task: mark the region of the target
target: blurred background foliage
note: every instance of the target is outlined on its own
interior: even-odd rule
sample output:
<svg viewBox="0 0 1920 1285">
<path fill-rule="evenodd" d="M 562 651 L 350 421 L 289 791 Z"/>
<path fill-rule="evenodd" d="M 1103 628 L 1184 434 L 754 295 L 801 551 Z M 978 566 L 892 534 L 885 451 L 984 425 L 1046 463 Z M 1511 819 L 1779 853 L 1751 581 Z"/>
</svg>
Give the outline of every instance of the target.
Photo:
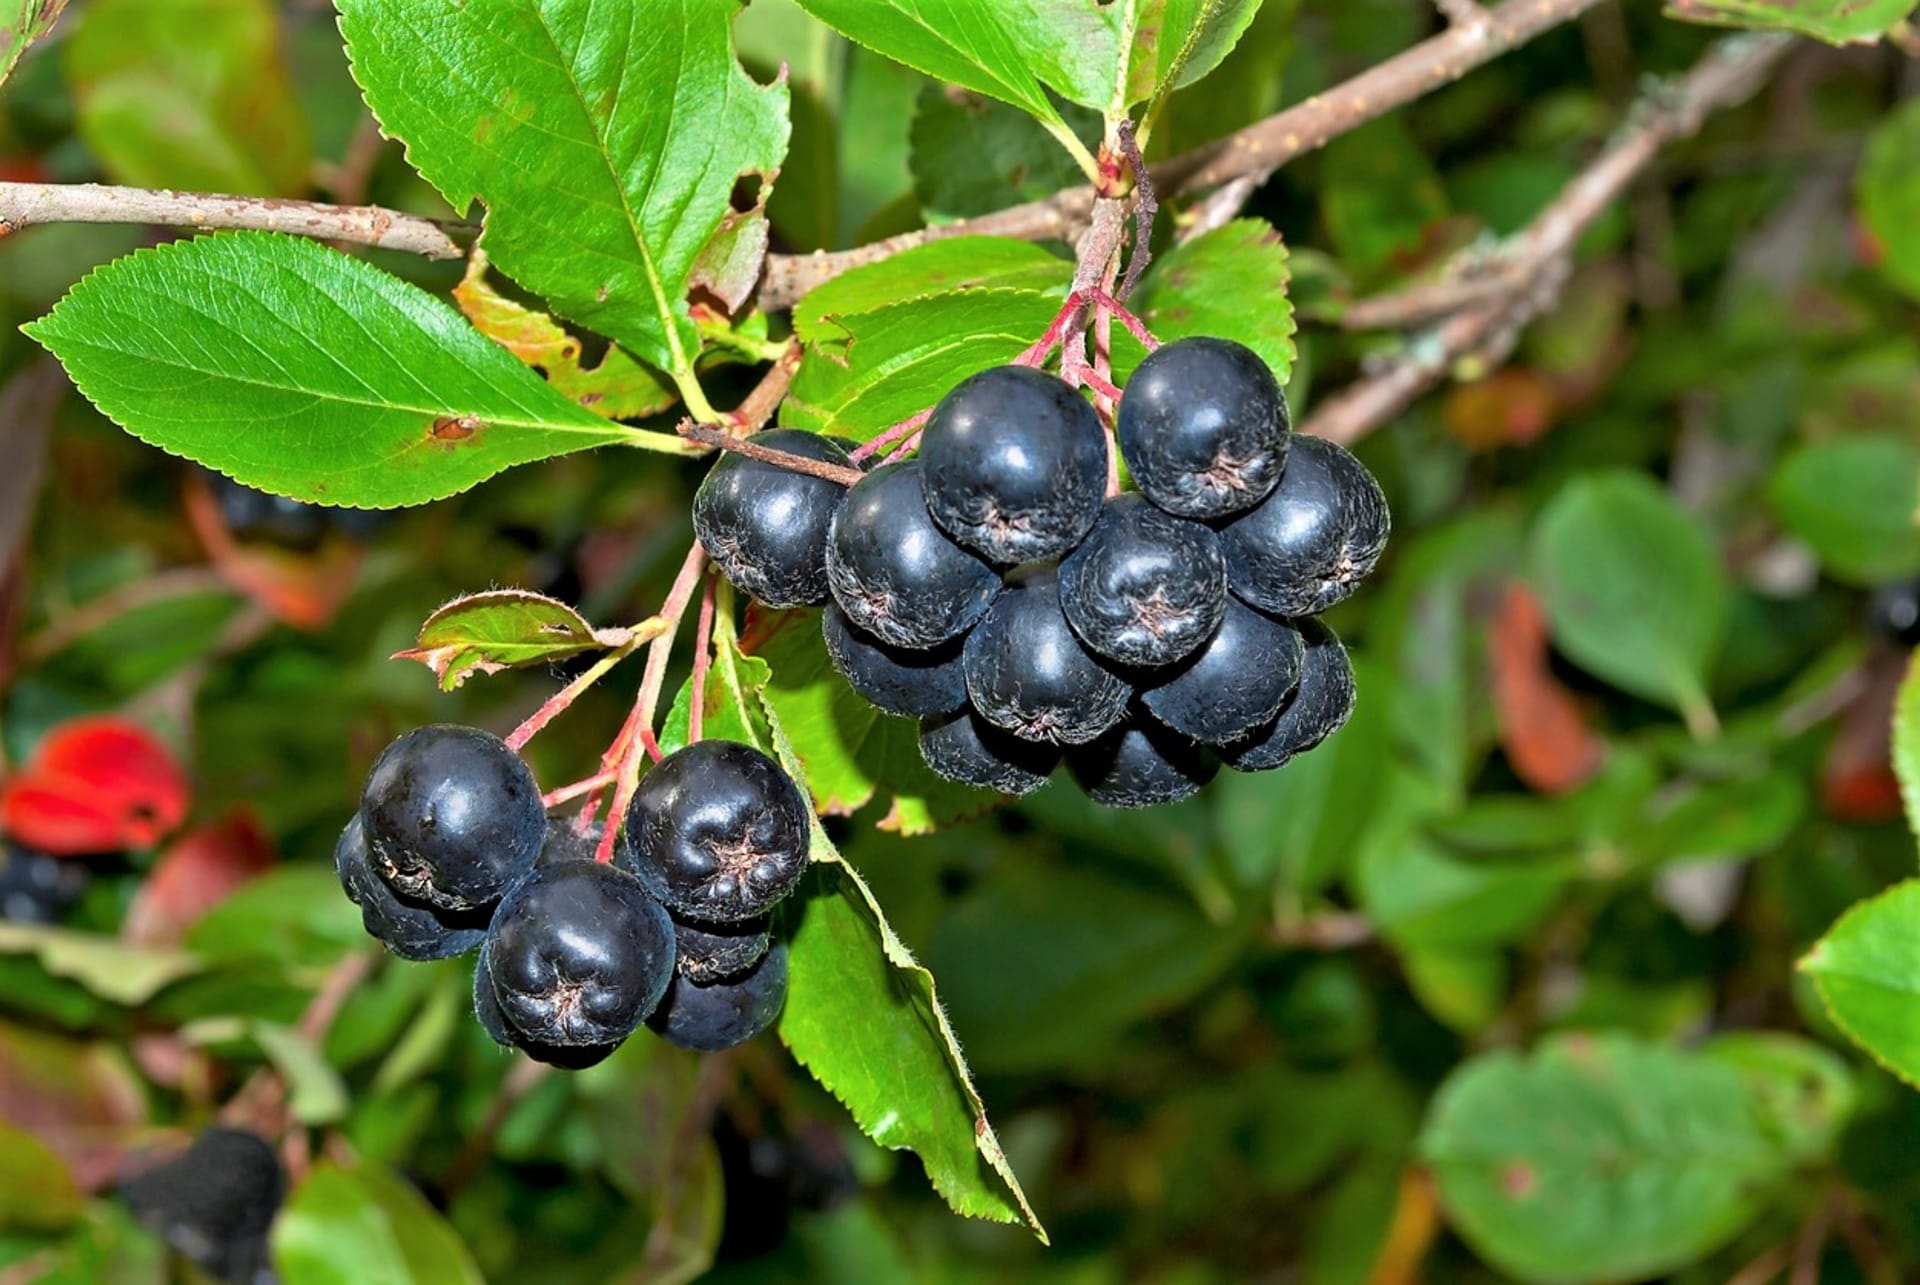
<svg viewBox="0 0 1920 1285">
<path fill-rule="evenodd" d="M 590 1073 L 535 1076 L 466 1018 L 469 964 L 366 968 L 316 1049 L 299 1032 L 316 992 L 366 942 L 326 860 L 372 754 L 401 729 L 439 719 L 508 729 L 553 690 L 540 673 L 481 679 L 445 696 L 422 667 L 388 660 L 454 592 L 521 585 L 573 601 L 596 623 L 638 619 L 676 570 L 698 467 L 619 451 L 547 461 L 367 529 L 286 534 L 226 520 L 208 477 L 125 436 L 76 397 L 45 397 L 39 351 L 17 331 L 91 268 L 159 235 L 129 227 L 47 226 L 0 239 L 0 739 L 16 771 L 68 719 L 110 711 L 157 731 L 188 766 L 192 809 L 183 829 L 88 863 L 50 935 L 0 923 L 0 1280 L 153 1282 L 183 1271 L 111 1196 L 120 1166 L 284 1091 L 306 1170 L 275 1232 L 285 1281 L 756 1280 L 1113 1282 L 1722 1279 L 1803 1268 L 1828 1281 L 1901 1281 L 1920 1273 L 1920 1099 L 1837 1034 L 1795 962 L 1846 908 L 1914 871 L 1888 746 L 1893 700 L 1920 613 L 1920 65 L 1890 47 L 1803 47 L 1752 105 L 1713 119 L 1588 234 L 1566 291 L 1503 369 L 1429 397 L 1358 448 L 1393 500 L 1395 537 L 1377 582 L 1331 620 L 1355 650 L 1360 709 L 1330 747 L 1274 776 L 1225 776 L 1195 801 L 1139 815 L 1102 812 L 1065 787 L 928 837 L 882 829 L 882 804 L 832 829 L 935 976 L 1008 1152 L 1053 1240 L 955 1218 L 911 1158 L 872 1145 L 772 1040 L 702 1061 L 642 1038 Z M 290 0 L 78 0 L 0 92 L 0 176 L 304 196 L 446 213 L 366 117 L 327 5 Z M 1645 75 L 1685 68 L 1710 38 L 1640 3 L 1612 4 L 1281 170 L 1249 203 L 1291 246 L 1302 352 L 1289 393 L 1297 411 L 1363 370 L 1371 347 L 1330 323 L 1343 305 L 1531 218 L 1614 129 Z M 737 22 L 741 56 L 759 76 L 788 65 L 795 131 L 770 211 L 779 248 L 840 247 L 1057 190 L 1077 175 L 1031 122 L 855 49 L 783 0 L 755 0 Z M 1155 150 L 1195 146 L 1316 92 L 1428 35 L 1442 20 L 1419 0 L 1269 0 L 1220 71 L 1175 98 Z M 582 776 L 619 724 L 618 683 L 533 746 L 542 781 Z M 459 268 L 376 253 L 381 266 L 443 291 Z"/>
</svg>

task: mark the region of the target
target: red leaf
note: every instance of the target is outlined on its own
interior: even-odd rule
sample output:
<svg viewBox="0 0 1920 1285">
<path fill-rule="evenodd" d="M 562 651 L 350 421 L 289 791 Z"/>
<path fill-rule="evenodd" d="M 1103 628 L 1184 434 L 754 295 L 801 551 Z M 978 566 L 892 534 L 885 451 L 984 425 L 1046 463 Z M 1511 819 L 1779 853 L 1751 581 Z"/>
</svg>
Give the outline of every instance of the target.
<svg viewBox="0 0 1920 1285">
<path fill-rule="evenodd" d="M 1582 721 L 1571 693 L 1554 677 L 1549 666 L 1547 634 L 1543 610 L 1531 590 L 1516 582 L 1508 586 L 1488 635 L 1495 710 L 1502 746 L 1515 773 L 1535 792 L 1554 794 L 1566 792 L 1587 781 L 1600 766 L 1603 744 Z"/>
<path fill-rule="evenodd" d="M 185 774 L 164 746 L 143 728 L 109 716 L 74 719 L 58 727 L 41 742 L 27 767 L 0 791 L 0 828 L 24 845 L 66 855 L 150 846 L 184 822 L 191 797 Z"/>
<path fill-rule="evenodd" d="M 179 944 L 189 926 L 247 881 L 271 868 L 276 860 L 269 841 L 249 814 L 238 810 L 218 824 L 193 830 L 172 844 L 148 874 L 130 906 L 122 931 L 127 941 L 146 946 L 170 946 Z"/>
<path fill-rule="evenodd" d="M 31 1133 L 63 1159 L 83 1190 L 98 1191 L 112 1183 L 130 1146 L 138 1139 L 146 1114 L 141 1087 L 119 1052 L 106 1042 L 83 1043 L 10 1026 L 0 1026 L 0 1119 Z"/>
</svg>

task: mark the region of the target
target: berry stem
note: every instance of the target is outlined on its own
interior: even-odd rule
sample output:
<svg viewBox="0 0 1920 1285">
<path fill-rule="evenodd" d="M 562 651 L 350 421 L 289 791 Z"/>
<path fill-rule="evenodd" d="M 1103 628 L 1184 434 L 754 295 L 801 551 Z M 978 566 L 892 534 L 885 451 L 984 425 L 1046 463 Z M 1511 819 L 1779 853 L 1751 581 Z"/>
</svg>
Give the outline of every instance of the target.
<svg viewBox="0 0 1920 1285">
<path fill-rule="evenodd" d="M 1067 333 L 1072 329 L 1087 306 L 1088 297 L 1085 291 L 1077 289 L 1068 294 L 1062 306 L 1039 339 L 1015 359 L 1012 364 L 1034 367 L 1042 366 L 1054 349 L 1061 345 Z"/>
<path fill-rule="evenodd" d="M 1093 300 L 1104 312 L 1121 321 L 1140 343 L 1150 352 L 1157 350 L 1161 343 L 1138 316 L 1128 309 L 1116 298 L 1105 290 L 1096 288 L 1092 293 Z"/>
<path fill-rule="evenodd" d="M 688 744 L 696 743 L 702 739 L 706 681 L 712 643 L 715 603 L 715 576 L 711 572 L 706 576 L 695 633 L 690 683 L 691 697 L 689 709 Z"/>
<path fill-rule="evenodd" d="M 542 796 L 544 808 L 551 809 L 582 795 L 596 792 L 616 782 L 617 773 L 610 770 L 603 770 L 597 774 L 558 788 Z"/>
<path fill-rule="evenodd" d="M 657 635 L 667 625 L 663 618 L 655 616 L 633 627 L 627 641 L 611 649 L 578 677 L 550 698 L 505 738 L 507 746 L 516 752 L 520 751 L 534 736 L 615 666 Z"/>
<path fill-rule="evenodd" d="M 915 435 L 931 416 L 933 408 L 928 408 L 886 429 L 850 453 L 850 459 L 857 464 L 871 456 L 881 449 Z"/>
<path fill-rule="evenodd" d="M 772 464 L 785 469 L 817 477 L 850 487 L 863 476 L 859 470 L 808 458 L 755 443 L 750 439 L 736 436 L 724 430 L 687 420 L 678 425 L 678 434 L 689 440 Z"/>
</svg>

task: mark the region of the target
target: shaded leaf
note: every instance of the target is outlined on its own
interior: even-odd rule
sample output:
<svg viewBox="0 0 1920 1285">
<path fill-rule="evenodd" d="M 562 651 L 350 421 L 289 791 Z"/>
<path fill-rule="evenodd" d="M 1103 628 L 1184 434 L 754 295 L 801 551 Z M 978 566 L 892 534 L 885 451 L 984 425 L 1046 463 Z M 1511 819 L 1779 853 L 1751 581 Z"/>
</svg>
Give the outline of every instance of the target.
<svg viewBox="0 0 1920 1285">
<path fill-rule="evenodd" d="M 75 1041 L 11 1026 L 0 1026 L 0 1119 L 31 1134 L 60 1158 L 72 1180 L 84 1191 L 99 1191 L 117 1179 L 125 1154 L 145 1122 L 147 1110 L 143 1089 L 120 1051 L 107 1043 Z"/>
<path fill-rule="evenodd" d="M 1156 260 L 1130 305 L 1161 341 L 1205 334 L 1235 340 L 1259 353 L 1284 388 L 1297 355 L 1293 336 L 1296 328 L 1288 292 L 1290 274 L 1287 248 L 1271 225 L 1259 219 L 1237 219 L 1168 252 Z M 1116 380 L 1122 384 L 1145 353 L 1121 325 L 1113 325 L 1113 367 Z"/>
<path fill-rule="evenodd" d="M 1920 566 L 1920 448 L 1904 437 L 1877 434 L 1852 436 L 1805 445 L 1785 458 L 1769 484 L 1769 501 L 1786 530 L 1812 547 L 1826 572 L 1850 584 L 1868 587 L 1914 575 Z"/>
<path fill-rule="evenodd" d="M 1910 296 L 1920 298 L 1920 100 L 1909 100 L 1880 120 L 1871 131 L 1855 182 L 1861 218 L 1876 240 L 1884 273 Z M 1905 0 L 1883 0 L 1873 8 L 1892 12 L 1889 21 L 1900 18 L 1913 7 Z"/>
<path fill-rule="evenodd" d="M 1670 0 L 1664 12 L 1675 18 L 1715 25 L 1764 30 L 1785 30 L 1806 34 L 1834 45 L 1877 40 L 1912 11 L 1912 0 Z"/>
<path fill-rule="evenodd" d="M 253 1022 L 248 1025 L 248 1032 L 278 1072 L 288 1091 L 288 1106 L 297 1120 L 309 1125 L 323 1125 L 344 1118 L 350 1103 L 345 1084 L 317 1049 L 292 1028 L 269 1022 Z"/>
<path fill-rule="evenodd" d="M 1795 1164 L 1813 1164 L 1829 1160 L 1842 1130 L 1853 1117 L 1858 1095 L 1854 1069 L 1838 1053 L 1808 1039 L 1781 1031 L 1725 1031 L 1702 1045 L 1702 1053 L 1734 1066 L 1746 1081 L 1763 1118 Z"/>
<path fill-rule="evenodd" d="M 10 566 L 28 533 L 47 463 L 47 443 L 55 411 L 68 383 L 52 361 L 41 359 L 11 377 L 0 389 L 0 567 Z M 30 8 L 40 0 L 26 0 Z M 0 51 L 0 65 L 6 56 Z"/>
<path fill-rule="evenodd" d="M 393 658 L 418 660 L 434 671 L 444 692 L 457 689 L 474 673 L 494 674 L 511 667 L 545 663 L 589 651 L 620 646 L 630 640 L 633 631 L 621 629 L 595 630 L 576 609 L 560 601 L 528 590 L 502 589 L 462 597 L 436 610 L 422 625 L 416 647 L 396 653 Z"/>
<path fill-rule="evenodd" d="M 1078 166 L 1049 133 L 1024 112 L 1000 102 L 943 85 L 925 84 L 921 91 L 912 122 L 910 163 L 914 179 L 914 191 L 929 222 L 981 216 L 1025 201 L 1042 199 L 1083 179 Z M 1099 140 L 1100 117 L 1084 109 L 1070 106 L 1062 113 L 1068 127 L 1084 140 Z"/>
<path fill-rule="evenodd" d="M 436 298 L 367 264 L 300 238 L 264 233 L 226 233 L 137 252 L 95 271 L 27 332 L 57 355 L 88 399 L 134 435 L 263 490 L 317 503 L 373 508 L 415 504 L 457 493 L 512 465 L 614 442 L 688 453 L 676 436 L 623 429 L 570 402 Z"/>
<path fill-rule="evenodd" d="M 358 908 L 343 894 L 330 862 L 292 862 L 246 883 L 200 919 L 187 932 L 187 946 L 201 958 L 216 963 L 270 963 L 299 967 L 325 967 L 352 949 L 369 945 Z"/>
<path fill-rule="evenodd" d="M 0 86 L 4 84 L 30 44 L 51 30 L 68 0 L 5 0 L 0 5 Z"/>
<path fill-rule="evenodd" d="M 1811 975 L 1830 1016 L 1843 1032 L 1884 1067 L 1912 1085 L 1920 1088 L 1920 949 L 1920 880 L 1909 880 L 1850 908 L 1799 962 L 1800 970 Z"/>
<path fill-rule="evenodd" d="M 139 1005 L 173 982 L 200 971 L 203 963 L 185 952 L 128 945 L 105 936 L 49 926 L 0 922 L 0 954 L 32 955 L 52 975 L 73 980 L 101 998 L 120 1005 Z"/>
<path fill-rule="evenodd" d="M 1892 759 L 1910 829 L 1920 836 L 1920 667 L 1909 661 L 1897 694 L 1893 720 Z"/>
<path fill-rule="evenodd" d="M 484 1285 L 484 1278 L 457 1234 L 409 1184 L 389 1171 L 368 1164 L 349 1170 L 323 1162 L 295 1189 L 275 1221 L 271 1236 L 273 1260 L 285 1285 Z"/>
<path fill-rule="evenodd" d="M 0 1123 L 0 1229 L 56 1230 L 71 1223 L 80 1215 L 84 1204 L 72 1175 L 56 1153 L 32 1133 Z"/>
</svg>

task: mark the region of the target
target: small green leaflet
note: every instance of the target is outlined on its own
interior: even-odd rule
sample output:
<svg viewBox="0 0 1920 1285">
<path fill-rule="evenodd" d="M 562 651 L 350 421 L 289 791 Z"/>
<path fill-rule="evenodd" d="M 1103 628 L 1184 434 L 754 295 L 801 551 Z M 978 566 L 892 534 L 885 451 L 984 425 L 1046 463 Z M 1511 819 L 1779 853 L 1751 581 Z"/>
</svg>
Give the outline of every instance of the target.
<svg viewBox="0 0 1920 1285">
<path fill-rule="evenodd" d="M 65 6 L 68 0 L 0 0 L 0 85 L 4 84 L 21 59 L 29 45 L 49 31 Z"/>
<path fill-rule="evenodd" d="M 1857 434 L 1800 445 L 1776 469 L 1767 488 L 1770 504 L 1785 529 L 1811 546 L 1829 575 L 1867 588 L 1912 576 L 1920 567 L 1920 528 L 1914 521 L 1920 506 L 1920 449 L 1904 437 L 1892 434 Z"/>
<path fill-rule="evenodd" d="M 1882 251 L 1881 271 L 1911 298 L 1920 298 L 1920 100 L 1910 99 L 1873 126 L 1855 181 L 1861 218 Z M 1903 10 L 1911 8 L 1910 0 L 1892 0 Z"/>
<path fill-rule="evenodd" d="M 1920 1087 L 1920 880 L 1909 880 L 1849 909 L 1800 961 L 1799 968 L 1811 976 L 1834 1022 L 1884 1067 L 1915 1087 Z"/>
<path fill-rule="evenodd" d="M 456 690 L 473 673 L 496 673 L 511 667 L 543 663 L 588 651 L 621 646 L 633 636 L 627 629 L 595 630 L 574 608 L 555 599 L 529 591 L 508 588 L 463 597 L 438 609 L 422 624 L 416 647 L 396 653 L 392 659 L 416 659 L 433 670 L 443 691 Z"/>
<path fill-rule="evenodd" d="M 679 438 L 615 425 L 568 400 L 434 296 L 360 261 L 301 238 L 265 233 L 226 233 L 135 252 L 90 274 L 46 316 L 24 329 L 59 358 L 80 390 L 109 417 L 143 440 L 264 490 L 324 504 L 381 508 L 423 503 L 460 492 L 510 466 L 611 443 L 693 453 Z"/>
<path fill-rule="evenodd" d="M 734 60 L 730 29 L 738 0 L 660 0 L 644 5 L 596 5 L 590 0 L 489 0 L 483 3 L 339 0 L 355 77 L 385 131 L 407 143 L 409 160 L 460 211 L 481 200 L 488 208 L 483 245 L 497 266 L 564 316 L 612 338 L 645 362 L 686 378 L 700 344 L 685 298 L 703 252 L 722 227 L 737 177 L 752 172 L 768 183 L 786 153 L 788 130 L 788 87 L 756 84 Z"/>
<path fill-rule="evenodd" d="M 1672 0 L 1664 10 L 1669 17 L 1713 25 L 1798 32 L 1836 45 L 1877 40 L 1913 11 L 1913 0 Z"/>
<path fill-rule="evenodd" d="M 1217 336 L 1243 343 L 1261 356 L 1284 388 L 1297 355 L 1294 337 L 1296 326 L 1288 293 L 1290 278 L 1288 251 L 1278 232 L 1262 219 L 1238 219 L 1167 252 L 1155 261 L 1130 305 L 1160 341 L 1199 335 Z M 1143 349 L 1121 325 L 1112 326 L 1114 377 L 1122 385 L 1145 354 Z"/>
</svg>

